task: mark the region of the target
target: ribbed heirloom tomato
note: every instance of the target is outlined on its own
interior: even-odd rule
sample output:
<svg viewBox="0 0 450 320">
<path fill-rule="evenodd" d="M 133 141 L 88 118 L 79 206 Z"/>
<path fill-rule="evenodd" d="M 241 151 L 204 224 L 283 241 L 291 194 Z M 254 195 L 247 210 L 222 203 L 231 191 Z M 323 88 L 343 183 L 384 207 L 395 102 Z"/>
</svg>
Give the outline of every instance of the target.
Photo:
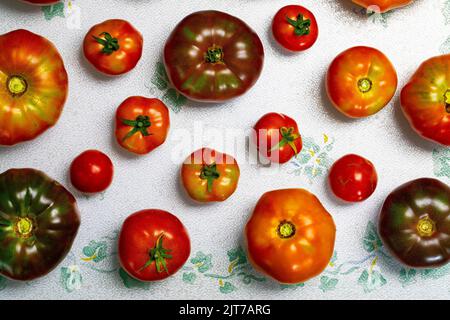
<svg viewBox="0 0 450 320">
<path fill-rule="evenodd" d="M 85 56 L 90 63 L 99 71 L 109 75 L 120 75 L 128 72 L 136 66 L 142 56 L 143 46 L 143 38 L 140 32 L 136 29 L 127 21 L 118 19 L 111 19 L 103 22 L 92 27 L 85 36 L 83 47 Z"/>
<path fill-rule="evenodd" d="M 0 145 L 12 145 L 33 139 L 55 124 L 59 118 L 68 94 L 68 78 L 62 58 L 53 44 L 44 38 L 26 30 L 16 30 L 0 36 Z"/>
<path fill-rule="evenodd" d="M 118 142 L 121 146 L 131 152 L 138 154 L 147 154 L 165 142 L 169 130 L 170 124 L 169 111 L 163 102 L 158 99 L 152 98 L 137 97 L 130 97 L 123 102 L 116 111 L 116 126 L 115 135 Z"/>
<path fill-rule="evenodd" d="M 281 113 L 269 113 L 262 116 L 254 126 L 255 134 L 254 140 L 260 154 L 271 161 L 277 163 L 285 163 L 300 152 L 302 149 L 302 141 L 297 124 L 295 120 Z"/>
<path fill-rule="evenodd" d="M 245 233 L 248 249 L 248 257 L 256 269 L 268 275 L 281 283 L 292 284 L 300 283 L 318 275 L 326 268 L 333 254 L 336 230 L 334 222 L 331 216 L 326 210 L 316 196 L 303 189 L 287 189 L 268 192 L 263 195 L 258 202 L 245 228 Z"/>
<path fill-rule="evenodd" d="M 248 91 L 255 83 L 259 77 L 263 67 L 264 53 L 263 46 L 257 34 L 246 24 L 241 20 L 228 14 L 217 11 L 200 11 L 192 14 L 183 19 L 176 27 L 165 44 L 164 53 L 164 61 L 169 79 L 176 89 L 189 99 L 207 102 L 216 102 L 228 100 L 241 95 Z"/>
<path fill-rule="evenodd" d="M 411 4 L 414 0 L 353 0 L 353 2 L 357 4 L 366 8 L 371 8 L 374 10 L 379 10 L 380 13 L 382 13 Z"/>
<path fill-rule="evenodd" d="M 183 185 L 190 197 L 195 200 L 201 202 L 208 202 L 223 201 L 227 199 L 234 193 L 237 188 L 240 175 L 240 170 L 236 161 L 232 156 L 207 148 L 202 148 L 192 153 L 184 162 L 181 169 L 181 177 Z"/>
<path fill-rule="evenodd" d="M 407 85 L 402 89 L 401 96 L 401 105 L 404 113 L 414 130 L 423 137 L 446 146 L 450 146 L 450 55 L 443 55 L 426 60 L 414 74 Z"/>
<path fill-rule="evenodd" d="M 118 247 L 120 264 L 129 275 L 141 281 L 154 281 L 164 279 L 176 273 L 185 263 L 189 257 L 191 248 L 188 232 L 182 223 L 177 217 L 170 213 L 162 210 L 151 209 L 137 212 L 129 216 L 124 222 L 120 231 Z"/>
<path fill-rule="evenodd" d="M 348 117 L 359 118 L 370 116 L 378 112 L 388 104 L 396 92 L 397 86 L 397 74 L 392 64 L 386 56 L 378 50 L 370 47 L 359 46 L 348 49 L 337 56 L 331 64 L 327 72 L 326 87 L 328 95 L 334 107 Z"/>
</svg>

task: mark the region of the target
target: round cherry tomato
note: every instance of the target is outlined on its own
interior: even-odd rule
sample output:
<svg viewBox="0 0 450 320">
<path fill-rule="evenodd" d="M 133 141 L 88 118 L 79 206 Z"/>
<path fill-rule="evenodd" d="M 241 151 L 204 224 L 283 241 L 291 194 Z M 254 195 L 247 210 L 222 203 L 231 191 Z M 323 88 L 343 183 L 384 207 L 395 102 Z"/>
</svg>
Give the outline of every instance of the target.
<svg viewBox="0 0 450 320">
<path fill-rule="evenodd" d="M 360 156 L 354 154 L 350 154 L 341 158 L 334 163 L 330 170 L 329 177 L 329 181 L 331 189 L 336 196 L 344 201 L 353 202 L 363 201 L 370 197 L 376 189 L 378 178 L 374 165 L 368 160 Z"/>
<path fill-rule="evenodd" d="M 182 165 L 181 172 L 181 176 L 183 185 L 190 197 L 195 200 L 201 202 L 210 202 L 223 201 L 229 198 L 235 191 L 237 187 L 240 175 L 240 170 L 236 160 L 231 156 L 208 148 L 204 148 L 196 151 L 189 156 Z"/>
<path fill-rule="evenodd" d="M 228 100 L 241 95 L 248 91 L 255 83 L 259 77 L 263 67 L 264 53 L 263 46 L 257 34 L 246 24 L 238 18 L 219 11 L 200 11 L 192 14 L 183 19 L 176 27 L 168 39 L 164 49 L 164 61 L 169 79 L 176 89 L 189 99 L 207 102 L 216 102 Z"/>
<path fill-rule="evenodd" d="M 151 209 L 137 212 L 129 216 L 124 222 L 120 231 L 118 247 L 120 264 L 129 275 L 141 281 L 154 281 L 164 279 L 176 273 L 185 263 L 189 257 L 191 248 L 189 236 L 187 230 L 179 219 L 171 213 L 160 210 Z"/>
<path fill-rule="evenodd" d="M 55 4 L 60 2 L 60 0 L 22 0 L 20 1 L 32 4 L 44 6 L 47 5 Z"/>
<path fill-rule="evenodd" d="M 436 179 L 422 178 L 407 183 L 394 190 L 386 199 L 381 210 L 379 221 L 379 228 L 380 236 L 388 250 L 403 263 L 413 268 L 433 268 L 443 266 L 450 261 L 450 187 Z"/>
<path fill-rule="evenodd" d="M 395 94 L 398 80 L 396 72 L 392 64 L 384 54 L 377 49 L 360 46 L 351 48 L 343 52 L 336 57 L 330 66 L 327 75 L 326 87 L 329 98 L 336 109 L 349 117 L 358 118 L 366 117 L 377 113 L 387 105 Z"/>
<path fill-rule="evenodd" d="M 116 114 L 116 128 L 115 133 L 118 143 L 124 148 L 131 152 L 138 154 L 147 154 L 165 142 L 169 130 L 170 124 L 169 111 L 163 102 L 158 99 L 151 99 L 143 97 L 129 97 L 118 108 Z"/>
<path fill-rule="evenodd" d="M 278 163 L 285 163 L 300 152 L 302 149 L 302 139 L 300 135 L 297 123 L 292 118 L 280 113 L 268 113 L 258 120 L 254 128 L 256 139 L 254 137 L 259 153 L 273 162 Z"/>
<path fill-rule="evenodd" d="M 53 44 L 45 38 L 25 30 L 16 30 L 0 36 L 0 145 L 12 145 L 33 139 L 55 124 L 59 118 L 68 94 L 68 78 L 62 58 Z"/>
<path fill-rule="evenodd" d="M 263 195 L 258 202 L 251 217 L 246 226 L 245 233 L 248 249 L 248 256 L 255 268 L 282 283 L 291 284 L 301 283 L 320 274 L 327 266 L 333 254 L 336 228 L 333 220 L 316 196 L 303 189 L 286 189 L 268 192 Z"/>
<path fill-rule="evenodd" d="M 353 0 L 353 2 L 359 5 L 369 9 L 372 9 L 372 11 L 383 13 L 391 10 L 397 8 L 405 6 L 412 3 L 414 1 L 412 0 Z"/>
<path fill-rule="evenodd" d="M 120 75 L 128 72 L 136 66 L 142 55 L 143 47 L 143 38 L 139 31 L 132 26 L 129 22 L 117 19 L 105 21 L 92 27 L 87 34 L 84 40 L 84 54 L 88 61 L 99 71 L 109 75 Z"/>
<path fill-rule="evenodd" d="M 97 150 L 87 150 L 75 158 L 72 163 L 70 169 L 70 176 L 72 184 L 80 191 L 87 193 L 92 193 L 101 192 L 107 189 L 111 184 L 113 177 L 113 163 L 107 155 Z"/>
<path fill-rule="evenodd" d="M 316 41 L 318 37 L 318 27 L 317 22 L 312 12 L 302 6 L 296 5 L 289 5 L 280 9 L 274 17 L 272 25 L 272 30 L 275 40 L 286 49 L 293 51 L 303 51 L 311 47 Z"/>
<path fill-rule="evenodd" d="M 402 109 L 408 120 L 415 131 L 425 138 L 436 142 L 446 146 L 450 146 L 450 55 L 442 55 L 428 60 L 423 63 L 412 77 L 407 85 L 402 89 L 401 96 L 401 103 Z"/>
</svg>

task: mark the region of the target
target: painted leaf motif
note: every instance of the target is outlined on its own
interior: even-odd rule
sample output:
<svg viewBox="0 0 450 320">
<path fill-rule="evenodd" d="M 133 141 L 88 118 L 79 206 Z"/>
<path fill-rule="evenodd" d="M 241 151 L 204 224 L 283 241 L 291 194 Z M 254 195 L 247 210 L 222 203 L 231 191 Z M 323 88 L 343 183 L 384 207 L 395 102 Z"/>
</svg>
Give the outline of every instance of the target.
<svg viewBox="0 0 450 320">
<path fill-rule="evenodd" d="M 197 277 L 195 273 L 191 272 L 187 273 L 183 273 L 182 279 L 184 283 L 192 284 L 194 283 Z"/>
<path fill-rule="evenodd" d="M 358 280 L 358 284 L 362 286 L 364 290 L 365 294 L 373 291 L 383 286 L 388 282 L 378 270 L 374 269 L 370 271 L 366 269 L 366 270 L 363 271 Z"/>
<path fill-rule="evenodd" d="M 207 255 L 200 251 L 199 253 L 198 251 L 195 257 L 190 259 L 190 262 L 195 265 L 200 273 L 204 273 L 212 268 L 212 256 L 211 254 Z"/>
<path fill-rule="evenodd" d="M 7 286 L 7 279 L 4 277 L 0 276 L 0 291 L 5 289 Z"/>
<path fill-rule="evenodd" d="M 63 18 L 65 17 L 64 10 L 64 3 L 62 2 L 56 4 L 42 7 L 42 11 L 44 14 L 44 18 L 48 21 L 58 16 Z"/>
<path fill-rule="evenodd" d="M 369 221 L 369 222 L 366 227 L 365 234 L 363 240 L 363 246 L 366 251 L 370 253 L 375 251 L 382 247 L 383 245 L 381 240 L 378 235 L 377 230 L 373 222 Z"/>
<path fill-rule="evenodd" d="M 154 74 L 151 80 L 151 83 L 155 85 L 159 90 L 166 90 L 168 87 L 169 80 L 163 63 L 159 62 L 156 65 L 156 69 Z"/>
<path fill-rule="evenodd" d="M 403 287 L 405 287 L 416 282 L 415 275 L 416 277 L 417 272 L 415 269 L 411 269 L 401 268 L 399 275 L 399 280 Z"/>
<path fill-rule="evenodd" d="M 320 278 L 320 282 L 319 289 L 320 289 L 324 292 L 336 289 L 337 283 L 338 285 L 339 280 L 335 278 L 331 278 L 327 276 L 323 276 Z"/>
<path fill-rule="evenodd" d="M 432 153 L 433 165 L 433 171 L 435 176 L 439 177 L 443 177 L 450 178 L 450 150 L 442 148 L 440 149 L 434 149 Z M 450 44 L 450 37 L 449 39 L 449 46 Z"/>
<path fill-rule="evenodd" d="M 448 264 L 440 268 L 432 269 L 427 269 L 421 270 L 421 274 L 422 278 L 427 279 L 438 279 L 450 274 L 450 264 Z"/>
<path fill-rule="evenodd" d="M 149 290 L 150 285 L 148 284 L 150 283 L 142 282 L 130 276 L 126 271 L 121 268 L 119 270 L 119 275 L 122 280 L 125 287 L 131 289 L 136 288 L 140 289 Z"/>
<path fill-rule="evenodd" d="M 450 0 L 446 0 L 444 3 L 444 5 L 442 11 L 443 14 L 445 19 L 445 23 L 446 25 L 450 24 Z"/>
<path fill-rule="evenodd" d="M 104 241 L 94 241 L 94 240 L 89 242 L 89 244 L 82 249 L 83 255 L 86 257 L 82 260 L 89 261 L 100 262 L 106 258 L 108 254 L 107 253 L 108 246 L 106 242 Z"/>
<path fill-rule="evenodd" d="M 162 101 L 166 104 L 176 113 L 180 112 L 183 105 L 186 103 L 187 99 L 186 97 L 178 93 L 174 88 L 171 88 L 166 91 L 162 98 Z"/>
<path fill-rule="evenodd" d="M 226 282 L 222 284 L 224 285 L 219 286 L 219 291 L 224 294 L 228 294 L 236 290 L 237 289 L 234 285 L 229 282 Z"/>
<path fill-rule="evenodd" d="M 70 266 L 68 267 L 62 267 L 61 270 L 60 280 L 62 285 L 67 292 L 73 292 L 73 291 L 81 289 L 82 283 L 82 276 L 80 270 L 78 266 Z"/>
<path fill-rule="evenodd" d="M 303 283 L 299 283 L 297 284 L 280 284 L 280 286 L 282 290 L 287 289 L 295 289 L 304 287 L 306 285 Z"/>
<path fill-rule="evenodd" d="M 232 262 L 236 265 L 246 264 L 247 262 L 247 258 L 245 253 L 241 246 L 237 248 L 233 249 L 228 251 L 227 253 L 230 264 Z"/>
</svg>

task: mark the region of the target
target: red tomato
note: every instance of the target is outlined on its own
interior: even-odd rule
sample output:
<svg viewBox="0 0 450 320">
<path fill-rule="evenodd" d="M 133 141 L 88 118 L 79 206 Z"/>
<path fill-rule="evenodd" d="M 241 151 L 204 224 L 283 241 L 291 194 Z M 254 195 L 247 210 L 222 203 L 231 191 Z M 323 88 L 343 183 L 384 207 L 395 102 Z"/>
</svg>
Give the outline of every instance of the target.
<svg viewBox="0 0 450 320">
<path fill-rule="evenodd" d="M 350 154 L 341 158 L 334 163 L 329 174 L 329 180 L 330 186 L 334 194 L 339 198 L 345 201 L 354 202 L 364 201 L 372 195 L 376 188 L 378 179 L 374 165 L 368 160 L 360 156 L 354 154 Z"/>
<path fill-rule="evenodd" d="M 254 128 L 256 137 L 256 143 L 259 153 L 274 163 L 285 163 L 301 151 L 302 147 L 302 140 L 299 132 L 297 123 L 292 118 L 280 113 L 268 113 L 261 118 L 256 124 Z"/>
<path fill-rule="evenodd" d="M 142 97 L 130 97 L 123 102 L 116 111 L 116 128 L 115 133 L 118 143 L 123 147 L 129 151 L 138 154 L 147 154 L 165 142 L 169 129 L 170 124 L 169 111 L 163 102 L 158 99 L 150 99 Z"/>
<path fill-rule="evenodd" d="M 152 281 L 164 279 L 176 273 L 186 262 L 190 254 L 190 241 L 188 233 L 181 221 L 175 216 L 168 212 L 160 210 L 151 209 L 137 212 L 129 216 L 124 222 L 120 231 L 118 248 L 120 264 L 129 275 L 141 281 Z"/>
<path fill-rule="evenodd" d="M 82 153 L 77 157 L 73 161 L 70 168 L 70 176 L 72 184 L 80 191 L 87 193 L 92 193 L 101 192 L 107 189 L 111 184 L 113 177 L 113 164 L 109 157 L 100 151 L 94 150 L 89 150 Z"/>
<path fill-rule="evenodd" d="M 359 5 L 377 12 L 383 13 L 391 10 L 397 8 L 405 6 L 413 2 L 413 0 L 353 0 L 353 2 Z"/>
<path fill-rule="evenodd" d="M 43 5 L 41 6 L 55 4 L 61 1 L 59 0 L 21 0 L 24 2 L 37 5 Z"/>
<path fill-rule="evenodd" d="M 84 53 L 88 61 L 99 71 L 109 75 L 119 75 L 130 71 L 136 66 L 142 55 L 143 47 L 143 38 L 139 31 L 132 26 L 129 22 L 117 19 L 105 21 L 92 27 L 87 34 L 84 40 Z"/>
<path fill-rule="evenodd" d="M 316 41 L 318 37 L 318 24 L 312 12 L 302 6 L 296 5 L 289 5 L 280 9 L 274 17 L 272 25 L 272 30 L 275 40 L 285 48 L 292 51 L 303 51 L 311 47 Z"/>
</svg>

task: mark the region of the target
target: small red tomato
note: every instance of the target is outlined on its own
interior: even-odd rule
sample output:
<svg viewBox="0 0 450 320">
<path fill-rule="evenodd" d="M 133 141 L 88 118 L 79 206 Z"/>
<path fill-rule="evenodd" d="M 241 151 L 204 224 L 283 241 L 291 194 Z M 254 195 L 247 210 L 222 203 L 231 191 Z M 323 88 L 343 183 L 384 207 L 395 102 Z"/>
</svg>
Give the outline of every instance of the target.
<svg viewBox="0 0 450 320">
<path fill-rule="evenodd" d="M 119 75 L 130 71 L 136 66 L 142 55 L 143 47 L 143 38 L 139 31 L 132 26 L 129 22 L 117 19 L 105 21 L 92 27 L 88 32 L 85 38 L 83 47 L 85 56 L 90 63 L 99 71 L 109 75 Z"/>
<path fill-rule="evenodd" d="M 272 25 L 272 30 L 275 40 L 286 49 L 293 51 L 303 51 L 311 47 L 316 41 L 318 37 L 318 25 L 314 15 L 307 9 L 298 5 L 289 5 L 280 9 L 274 17 Z"/>
<path fill-rule="evenodd" d="M 75 188 L 82 192 L 91 193 L 101 192 L 107 189 L 111 184 L 113 177 L 113 164 L 109 157 L 100 151 L 94 150 L 87 150 L 74 159 L 70 168 L 70 175 L 71 181 Z"/>
<path fill-rule="evenodd" d="M 268 113 L 261 118 L 256 124 L 254 128 L 256 136 L 256 145 L 260 154 L 275 163 L 285 163 L 288 161 L 302 150 L 302 142 L 297 123 L 292 118 L 280 113 Z"/>
<path fill-rule="evenodd" d="M 188 233 L 181 221 L 174 215 L 165 211 L 152 209 L 150 210 L 143 210 L 130 215 L 124 222 L 120 232 L 118 247 L 120 264 L 129 275 L 141 281 L 154 281 L 164 279 L 176 273 L 186 262 L 190 254 L 190 241 Z"/>
<path fill-rule="evenodd" d="M 116 114 L 116 128 L 115 133 L 118 143 L 124 148 L 131 152 L 142 155 L 150 152 L 165 142 L 168 132 L 170 124 L 169 111 L 163 102 L 158 99 L 151 99 L 137 96 L 126 99 L 118 108 Z"/>
<path fill-rule="evenodd" d="M 374 165 L 368 160 L 360 156 L 354 154 L 350 154 L 341 158 L 334 163 L 329 174 L 329 183 L 334 194 L 339 198 L 345 201 L 354 202 L 364 201 L 372 195 L 376 188 L 378 179 Z"/>
</svg>

